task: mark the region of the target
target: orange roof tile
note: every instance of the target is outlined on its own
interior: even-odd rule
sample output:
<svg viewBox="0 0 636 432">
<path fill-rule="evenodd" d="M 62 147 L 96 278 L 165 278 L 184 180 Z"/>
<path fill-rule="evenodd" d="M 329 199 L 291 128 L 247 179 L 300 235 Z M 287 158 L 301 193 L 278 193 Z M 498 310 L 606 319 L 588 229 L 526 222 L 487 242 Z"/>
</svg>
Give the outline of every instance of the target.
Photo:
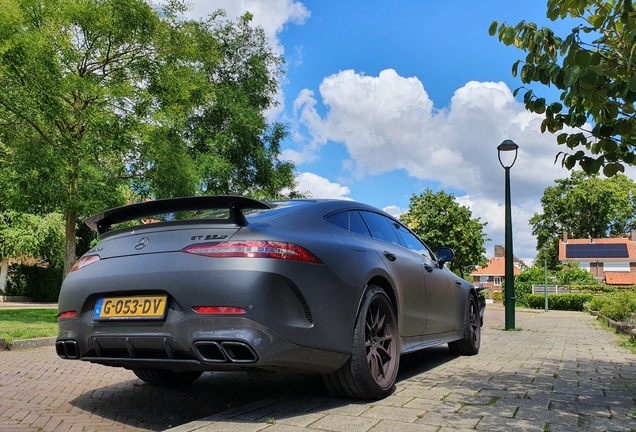
<svg viewBox="0 0 636 432">
<path fill-rule="evenodd" d="M 636 285 L 636 273 L 622 272 L 607 272 L 605 274 L 606 284 L 611 285 Z"/>
<path fill-rule="evenodd" d="M 630 241 L 630 238 L 602 238 L 596 239 L 592 239 L 595 244 L 626 244 L 628 251 L 628 258 L 599 258 L 599 260 L 606 261 L 632 261 L 636 260 L 636 242 Z M 574 261 L 590 261 L 590 259 L 595 259 L 595 257 L 577 258 L 566 258 L 566 245 L 571 244 L 590 244 L 590 239 L 568 239 L 567 243 L 563 243 L 563 241 L 559 239 L 559 260 L 563 261 L 567 260 Z"/>
<path fill-rule="evenodd" d="M 471 276 L 505 276 L 505 257 L 494 257 L 489 260 L 488 264 L 484 267 L 478 267 L 475 271 L 471 273 Z M 517 267 L 513 267 L 514 273 L 516 275 L 522 272 Z"/>
</svg>

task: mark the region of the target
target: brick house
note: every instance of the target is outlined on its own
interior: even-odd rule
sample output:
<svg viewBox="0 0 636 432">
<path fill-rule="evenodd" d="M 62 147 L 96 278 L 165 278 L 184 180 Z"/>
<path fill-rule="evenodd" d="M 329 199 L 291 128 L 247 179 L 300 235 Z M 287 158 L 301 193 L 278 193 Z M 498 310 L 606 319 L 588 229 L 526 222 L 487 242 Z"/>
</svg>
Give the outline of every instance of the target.
<svg viewBox="0 0 636 432">
<path fill-rule="evenodd" d="M 596 279 L 604 282 L 609 285 L 636 285 L 636 230 L 632 230 L 629 237 L 621 238 L 608 238 L 568 239 L 567 233 L 563 233 L 563 239 L 559 241 L 559 260 L 564 263 L 570 261 L 578 262 L 580 267 L 592 273 Z"/>
<path fill-rule="evenodd" d="M 486 287 L 491 292 L 502 291 L 502 284 L 505 279 L 505 248 L 500 245 L 494 245 L 494 257 L 490 259 L 487 265 L 483 267 L 478 266 L 471 274 L 473 278 L 473 284 Z M 514 266 L 513 270 L 515 275 L 520 273 L 528 267 L 522 261 L 515 257 L 514 258 Z"/>
</svg>

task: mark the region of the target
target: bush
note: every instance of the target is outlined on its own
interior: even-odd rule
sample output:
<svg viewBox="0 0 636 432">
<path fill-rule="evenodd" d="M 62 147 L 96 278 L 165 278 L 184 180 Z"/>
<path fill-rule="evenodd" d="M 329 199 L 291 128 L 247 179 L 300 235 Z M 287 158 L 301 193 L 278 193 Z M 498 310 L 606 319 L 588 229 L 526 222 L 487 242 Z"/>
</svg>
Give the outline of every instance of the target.
<svg viewBox="0 0 636 432">
<path fill-rule="evenodd" d="M 599 312 L 603 315 L 615 321 L 620 322 L 626 319 L 631 315 L 631 311 L 629 305 L 615 301 L 607 301 L 601 308 Z"/>
<path fill-rule="evenodd" d="M 63 270 L 57 267 L 44 267 L 21 265 L 15 264 L 10 267 L 6 294 L 12 296 L 24 296 L 31 297 L 34 302 L 57 302 L 61 286 Z"/>
<path fill-rule="evenodd" d="M 589 308 L 591 310 L 596 311 L 600 311 L 601 308 L 609 301 L 608 297 L 604 296 L 594 296 L 594 298 L 590 301 Z"/>
<path fill-rule="evenodd" d="M 495 291 L 493 292 L 492 293 L 492 299 L 495 301 L 503 301 L 503 293 L 499 291 Z"/>
<path fill-rule="evenodd" d="M 591 302 L 594 297 L 592 294 L 548 294 L 548 308 L 554 310 L 584 311 L 584 303 Z M 531 294 L 525 297 L 529 307 L 539 309 L 543 309 L 545 306 L 545 296 L 541 294 Z"/>
</svg>

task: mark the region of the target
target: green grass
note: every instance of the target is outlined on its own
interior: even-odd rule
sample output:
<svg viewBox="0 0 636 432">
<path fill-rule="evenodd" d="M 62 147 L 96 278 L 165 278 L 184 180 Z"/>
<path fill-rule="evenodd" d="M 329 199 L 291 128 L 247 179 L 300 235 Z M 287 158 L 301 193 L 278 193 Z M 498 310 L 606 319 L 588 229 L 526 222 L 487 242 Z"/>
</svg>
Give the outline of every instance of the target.
<svg viewBox="0 0 636 432">
<path fill-rule="evenodd" d="M 599 319 L 598 321 L 602 327 L 608 330 L 613 332 L 616 336 L 618 340 L 618 345 L 629 350 L 636 355 L 636 336 L 628 335 L 618 332 L 613 328 L 609 324 L 606 319 Z"/>
<path fill-rule="evenodd" d="M 43 337 L 57 336 L 58 330 L 57 309 L 53 308 L 47 308 L 45 309 L 0 309 L 0 339 L 4 339 L 7 344 L 15 340 Z"/>
</svg>

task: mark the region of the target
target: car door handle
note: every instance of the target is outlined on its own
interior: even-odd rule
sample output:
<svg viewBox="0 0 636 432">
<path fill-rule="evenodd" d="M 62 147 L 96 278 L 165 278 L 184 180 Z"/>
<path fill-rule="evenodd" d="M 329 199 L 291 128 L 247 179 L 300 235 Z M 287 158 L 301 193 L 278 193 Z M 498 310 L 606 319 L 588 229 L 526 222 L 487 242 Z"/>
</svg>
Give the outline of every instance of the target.
<svg viewBox="0 0 636 432">
<path fill-rule="evenodd" d="M 459 288 L 463 287 L 462 286 L 462 283 L 458 281 L 455 281 L 455 285 Z"/>
<path fill-rule="evenodd" d="M 433 268 L 431 266 L 425 265 L 424 264 L 424 269 L 428 272 L 430 273 L 433 272 Z"/>
<path fill-rule="evenodd" d="M 386 258 L 390 261 L 395 261 L 397 259 L 396 255 L 387 251 L 384 251 L 384 254 Z"/>
</svg>

